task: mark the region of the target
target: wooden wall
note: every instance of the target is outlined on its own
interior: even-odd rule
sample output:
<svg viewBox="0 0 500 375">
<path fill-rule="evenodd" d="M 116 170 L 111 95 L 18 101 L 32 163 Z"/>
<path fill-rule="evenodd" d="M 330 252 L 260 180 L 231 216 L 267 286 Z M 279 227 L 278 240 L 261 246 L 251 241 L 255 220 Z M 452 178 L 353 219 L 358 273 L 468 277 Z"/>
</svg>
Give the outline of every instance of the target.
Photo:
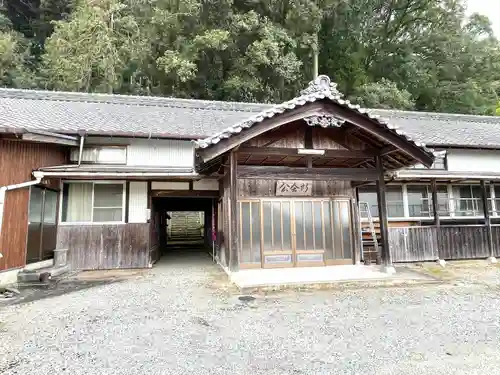
<svg viewBox="0 0 500 375">
<path fill-rule="evenodd" d="M 68 261 L 72 269 L 83 270 L 130 268 L 145 268 L 150 266 L 149 231 L 149 223 L 131 223 L 127 224 L 79 225 L 62 225 L 58 226 L 57 248 L 69 248 Z"/>
<path fill-rule="evenodd" d="M 420 227 L 401 227 L 389 228 L 389 245 L 391 252 L 393 262 L 404 262 L 427 261 L 437 260 L 439 256 L 437 240 L 437 232 L 434 226 Z"/>
<path fill-rule="evenodd" d="M 238 180 L 238 195 L 240 198 L 263 197 L 276 197 L 276 180 L 239 179 Z M 334 196 L 355 197 L 355 189 L 351 188 L 351 181 L 313 181 L 313 193 L 310 197 L 323 197 Z"/>
<path fill-rule="evenodd" d="M 339 128 L 330 128 L 310 127 L 300 120 L 296 122 L 286 125 L 286 128 L 281 127 L 249 140 L 241 145 L 243 146 L 258 147 L 305 148 L 305 135 L 306 131 L 312 131 L 312 144 L 313 148 L 334 150 L 339 149 L 347 149 L 346 146 L 354 150 L 361 150 L 367 147 L 363 143 L 356 139 L 348 138 Z"/>
<path fill-rule="evenodd" d="M 263 134 L 244 143 L 243 146 L 256 147 L 261 147 L 264 151 L 266 147 L 281 148 L 305 148 L 306 132 L 311 131 L 312 144 L 313 148 L 331 150 L 344 149 L 348 146 L 353 149 L 362 149 L 363 145 L 361 143 L 343 138 L 339 129 L 328 129 L 307 126 L 301 120 L 295 123 L 288 124 L 286 129 L 277 129 L 271 132 Z M 276 180 L 238 179 L 238 195 L 241 198 L 260 197 L 275 197 L 275 192 Z M 338 196 L 355 197 L 355 189 L 352 188 L 350 181 L 313 181 L 313 192 L 312 197 Z"/>
<path fill-rule="evenodd" d="M 7 140 L 0 140 L 0 186 L 20 183 L 32 180 L 32 171 L 41 167 L 58 165 L 67 163 L 67 151 L 63 146 L 48 144 L 30 143 Z M 0 251 L 4 255 L 0 260 L 0 271 L 12 268 L 25 266 L 27 231 L 29 196 L 29 187 L 6 192 L 2 229 L 0 235 Z"/>
<path fill-rule="evenodd" d="M 403 228 L 389 228 L 389 237 L 391 254 L 394 262 L 434 261 L 438 258 L 448 260 L 473 259 L 484 259 L 490 256 L 487 239 L 487 233 L 485 225 L 454 225 L 452 226 L 441 226 L 439 232 L 435 226 L 418 226 Z M 492 226 L 494 251 L 495 256 L 500 256 L 500 226 Z"/>
</svg>

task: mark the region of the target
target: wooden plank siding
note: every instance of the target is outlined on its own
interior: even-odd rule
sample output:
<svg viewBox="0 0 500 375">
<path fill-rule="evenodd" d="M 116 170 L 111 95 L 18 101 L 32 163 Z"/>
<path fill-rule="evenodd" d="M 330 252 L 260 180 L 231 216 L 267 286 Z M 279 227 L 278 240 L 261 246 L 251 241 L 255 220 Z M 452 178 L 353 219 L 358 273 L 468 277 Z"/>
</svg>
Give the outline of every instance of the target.
<svg viewBox="0 0 500 375">
<path fill-rule="evenodd" d="M 240 179 L 238 179 L 238 193 L 240 198 L 261 197 L 276 197 L 276 181 L 272 180 Z M 345 197 L 354 197 L 355 193 L 355 190 L 351 188 L 351 181 L 313 181 L 313 190 L 312 197 L 344 196 Z"/>
<path fill-rule="evenodd" d="M 441 226 L 440 231 L 440 258 L 448 260 L 468 259 L 487 258 L 489 255 L 487 240 L 486 227 L 479 225 L 477 226 Z"/>
<path fill-rule="evenodd" d="M 114 224 L 92 225 L 62 225 L 58 227 L 57 248 L 68 248 L 68 262 L 72 269 L 79 270 L 111 269 L 122 268 L 145 268 L 150 266 L 149 231 L 149 223 L 131 223 L 127 224 Z"/>
<path fill-rule="evenodd" d="M 452 226 L 440 226 L 439 232 L 435 226 L 417 226 L 401 228 L 389 228 L 390 249 L 394 262 L 434 261 L 438 258 L 448 260 L 477 259 L 487 259 L 490 255 L 488 246 L 486 225 L 454 225 Z M 495 256 L 500 256 L 500 226 L 492 226 L 494 251 Z"/>
<path fill-rule="evenodd" d="M 432 226 L 424 227 L 407 227 L 389 228 L 389 249 L 390 247 L 393 262 L 409 262 L 435 260 L 438 258 L 437 238 L 437 233 L 436 228 Z"/>
<path fill-rule="evenodd" d="M 0 186 L 22 183 L 33 179 L 32 171 L 41 167 L 60 165 L 67 163 L 67 152 L 65 147 L 51 144 L 30 143 L 8 140 L 0 140 Z M 0 235 L 0 251 L 4 255 L 0 260 L 0 271 L 25 266 L 28 223 L 29 188 L 22 188 L 6 192 L 2 227 Z M 52 181 L 53 185 L 57 185 L 59 181 Z"/>
</svg>

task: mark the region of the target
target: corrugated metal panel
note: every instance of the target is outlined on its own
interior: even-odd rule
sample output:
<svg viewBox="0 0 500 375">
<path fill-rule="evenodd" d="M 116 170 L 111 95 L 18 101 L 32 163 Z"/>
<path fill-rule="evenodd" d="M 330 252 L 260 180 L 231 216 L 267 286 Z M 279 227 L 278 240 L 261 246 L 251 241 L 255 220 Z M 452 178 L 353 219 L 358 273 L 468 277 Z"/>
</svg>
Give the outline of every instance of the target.
<svg viewBox="0 0 500 375">
<path fill-rule="evenodd" d="M 134 139 L 128 147 L 127 160 L 127 165 L 140 166 L 158 166 L 181 167 L 192 167 L 194 164 L 194 146 L 190 141 L 174 140 L 158 140 Z"/>
<path fill-rule="evenodd" d="M 129 191 L 129 223 L 146 223 L 147 221 L 146 213 L 148 196 L 147 195 L 147 182 L 139 181 L 131 181 Z"/>
<path fill-rule="evenodd" d="M 32 180 L 32 170 L 42 167 L 65 164 L 67 160 L 66 148 L 57 145 L 19 142 L 18 141 L 0 140 L 0 186 L 20 183 Z M 0 252 L 4 255 L 0 260 L 0 271 L 11 268 L 25 266 L 28 215 L 29 187 L 6 192 L 2 230 L 0 237 Z"/>
<path fill-rule="evenodd" d="M 194 146 L 192 142 L 187 140 L 151 139 L 128 138 L 116 137 L 88 137 L 85 142 L 86 147 L 97 145 L 127 146 L 127 165 L 134 166 L 158 166 L 181 167 L 194 167 Z M 75 156 L 78 152 L 77 148 L 75 148 Z"/>
</svg>

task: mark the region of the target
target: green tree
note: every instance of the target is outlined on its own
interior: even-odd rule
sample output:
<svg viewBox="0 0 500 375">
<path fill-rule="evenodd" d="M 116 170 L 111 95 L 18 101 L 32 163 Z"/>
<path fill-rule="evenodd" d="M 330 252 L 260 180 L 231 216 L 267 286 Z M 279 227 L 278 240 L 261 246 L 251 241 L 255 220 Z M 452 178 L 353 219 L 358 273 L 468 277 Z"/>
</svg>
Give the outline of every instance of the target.
<svg viewBox="0 0 500 375">
<path fill-rule="evenodd" d="M 403 89 L 399 89 L 395 83 L 383 78 L 378 82 L 365 84 L 356 89 L 350 100 L 364 107 L 382 109 L 403 109 L 408 110 L 413 109 L 415 104 L 412 99 L 411 94 L 407 91 Z"/>
<path fill-rule="evenodd" d="M 476 14 L 466 17 L 463 0 L 218 0 L 208 2 L 200 0 L 13 0 L 0 7 L 1 44 L 5 55 L 2 61 L 2 85 L 14 87 L 36 86 L 57 89 L 159 95 L 206 99 L 275 102 L 290 99 L 313 78 L 315 49 L 319 51 L 319 72 L 330 75 L 347 96 L 367 106 L 461 113 L 494 114 L 500 91 L 500 44 L 493 34 L 488 18 Z"/>
<path fill-rule="evenodd" d="M 43 59 L 42 72 L 46 80 L 46 85 L 51 88 L 76 91 L 91 91 L 112 92 L 116 88 L 121 86 L 122 72 L 126 67 L 129 60 L 135 57 L 137 44 L 134 39 L 138 32 L 137 22 L 128 14 L 126 5 L 117 0 L 103 0 L 95 3 L 84 2 L 77 8 L 68 21 L 55 21 L 55 31 L 46 41 L 45 52 Z"/>
</svg>

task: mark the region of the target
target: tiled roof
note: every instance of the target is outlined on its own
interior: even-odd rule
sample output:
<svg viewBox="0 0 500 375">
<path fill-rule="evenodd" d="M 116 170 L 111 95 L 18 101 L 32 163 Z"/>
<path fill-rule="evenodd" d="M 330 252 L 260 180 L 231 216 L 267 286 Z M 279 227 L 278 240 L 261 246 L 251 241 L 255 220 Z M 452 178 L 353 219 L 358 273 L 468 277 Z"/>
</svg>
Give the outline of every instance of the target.
<svg viewBox="0 0 500 375">
<path fill-rule="evenodd" d="M 12 131 L 25 129 L 50 131 L 71 134 L 76 134 L 83 131 L 87 133 L 163 137 L 185 138 L 192 139 L 210 135 L 260 111 L 268 105 L 155 97 L 40 91 L 8 89 L 0 89 L 0 128 Z"/>
<path fill-rule="evenodd" d="M 226 138 L 239 133 L 243 130 L 249 128 L 258 123 L 292 109 L 324 99 L 328 99 L 333 102 L 366 116 L 377 123 L 382 127 L 391 131 L 408 141 L 412 142 L 418 147 L 426 148 L 424 143 L 414 139 L 396 126 L 383 119 L 379 119 L 379 115 L 372 113 L 365 109 L 351 103 L 347 100 L 342 99 L 342 94 L 336 88 L 336 84 L 331 82 L 329 77 L 323 75 L 318 77 L 310 83 L 308 88 L 302 91 L 301 95 L 283 103 L 275 105 L 262 111 L 243 121 L 235 124 L 215 134 L 195 142 L 196 146 L 200 148 L 205 148 L 217 143 Z M 336 119 L 332 116 L 328 116 L 339 125 L 345 121 Z M 329 119 L 325 119 L 325 126 L 328 126 Z M 318 122 L 315 118 L 314 122 L 317 126 Z"/>
<path fill-rule="evenodd" d="M 153 97 L 40 91 L 11 89 L 0 89 L 0 129 L 4 131 L 40 130 L 71 134 L 76 134 L 81 131 L 93 134 L 106 134 L 140 136 L 165 137 L 193 139 L 212 136 L 234 125 L 248 120 L 262 111 L 272 108 L 272 104 L 256 104 Z M 479 116 L 387 110 L 369 110 L 369 113 L 378 115 L 400 129 L 417 141 L 429 145 L 443 145 L 500 148 L 500 117 Z"/>
</svg>

